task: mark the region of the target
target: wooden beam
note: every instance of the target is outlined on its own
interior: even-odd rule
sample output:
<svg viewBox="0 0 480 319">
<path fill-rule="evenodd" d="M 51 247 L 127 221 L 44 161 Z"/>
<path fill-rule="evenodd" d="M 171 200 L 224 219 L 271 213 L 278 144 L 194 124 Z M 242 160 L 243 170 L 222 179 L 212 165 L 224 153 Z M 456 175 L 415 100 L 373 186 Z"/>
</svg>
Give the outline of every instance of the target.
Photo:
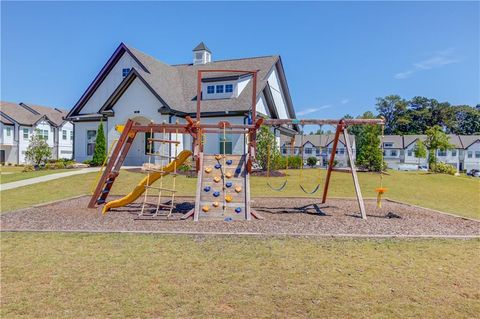
<svg viewBox="0 0 480 319">
<path fill-rule="evenodd" d="M 363 198 L 359 182 L 353 157 L 353 151 L 352 151 L 349 139 L 347 130 L 345 129 L 343 130 L 343 134 L 345 141 L 345 143 L 350 164 L 352 176 L 356 194 L 359 207 L 361 213 L 362 219 L 366 220 L 367 219 Z"/>
<path fill-rule="evenodd" d="M 301 125 L 335 125 L 340 121 L 336 119 L 304 119 L 300 120 L 296 119 L 267 119 L 264 121 L 264 125 L 286 125 L 290 124 Z M 378 124 L 376 125 L 384 124 L 384 119 L 341 119 L 345 125 Z"/>
<path fill-rule="evenodd" d="M 330 158 L 328 166 L 326 178 L 324 187 L 322 199 L 322 203 L 325 203 L 327 198 L 329 185 L 334 162 L 335 158 L 336 151 L 340 135 L 343 131 L 345 126 L 343 120 L 340 120 L 337 124 L 335 135 L 332 148 L 332 152 Z"/>
</svg>

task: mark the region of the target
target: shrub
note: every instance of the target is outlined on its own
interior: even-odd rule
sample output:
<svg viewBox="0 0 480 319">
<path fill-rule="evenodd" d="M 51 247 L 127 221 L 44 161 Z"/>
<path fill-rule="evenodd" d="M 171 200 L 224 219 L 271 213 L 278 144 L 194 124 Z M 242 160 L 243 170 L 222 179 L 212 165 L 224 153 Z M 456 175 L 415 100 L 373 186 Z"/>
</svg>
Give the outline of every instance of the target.
<svg viewBox="0 0 480 319">
<path fill-rule="evenodd" d="M 41 165 L 45 163 L 50 159 L 52 155 L 52 151 L 50 147 L 45 140 L 36 134 L 34 134 L 30 139 L 29 145 L 26 151 L 25 156 L 26 154 L 26 159 L 32 162 L 36 165 Z"/>
<path fill-rule="evenodd" d="M 94 152 L 92 162 L 91 164 L 95 166 L 101 166 L 103 163 L 106 157 L 106 143 L 104 131 L 102 122 L 99 123 L 97 134 L 96 136 Z"/>
<path fill-rule="evenodd" d="M 89 159 L 82 162 L 82 163 L 87 165 L 94 166 L 92 164 L 92 160 Z"/>
<path fill-rule="evenodd" d="M 61 161 L 59 161 L 53 164 L 55 169 L 62 169 L 66 168 L 66 166 L 65 162 Z"/>
<path fill-rule="evenodd" d="M 456 173 L 456 168 L 451 165 L 440 162 L 437 163 L 437 164 L 433 166 L 432 171 L 436 173 L 439 173 L 453 175 Z"/>
<path fill-rule="evenodd" d="M 35 169 L 33 165 L 25 165 L 22 171 L 23 172 L 28 172 L 35 171 Z"/>
<path fill-rule="evenodd" d="M 314 167 L 317 163 L 317 158 L 312 156 L 310 157 L 308 157 L 307 160 L 307 165 L 311 167 Z"/>
<path fill-rule="evenodd" d="M 46 163 L 44 167 L 42 168 L 49 170 L 55 169 L 56 167 L 55 168 L 55 163 Z"/>
<path fill-rule="evenodd" d="M 185 164 L 181 165 L 178 169 L 180 171 L 184 173 L 185 173 L 191 170 L 192 166 L 190 165 Z"/>
</svg>

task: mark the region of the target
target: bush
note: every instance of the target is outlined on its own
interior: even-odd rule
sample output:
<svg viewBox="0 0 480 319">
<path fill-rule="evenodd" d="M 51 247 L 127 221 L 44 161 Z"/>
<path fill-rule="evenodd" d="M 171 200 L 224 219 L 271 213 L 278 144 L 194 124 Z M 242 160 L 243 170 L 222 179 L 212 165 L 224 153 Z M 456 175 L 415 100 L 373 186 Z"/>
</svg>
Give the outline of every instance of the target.
<svg viewBox="0 0 480 319">
<path fill-rule="evenodd" d="M 317 158 L 312 156 L 310 157 L 308 157 L 307 160 L 307 165 L 311 167 L 314 167 L 317 163 Z"/>
<path fill-rule="evenodd" d="M 436 164 L 435 164 L 432 169 L 431 171 L 435 173 L 440 173 L 444 174 L 455 175 L 456 171 L 456 168 L 451 165 L 440 162 Z"/>
<path fill-rule="evenodd" d="M 92 165 L 92 160 L 88 159 L 90 160 L 86 160 L 81 163 L 88 165 L 93 166 L 95 165 Z"/>
<path fill-rule="evenodd" d="M 182 165 L 177 169 L 181 172 L 185 173 L 191 170 L 192 166 L 190 165 L 184 164 Z"/>
<path fill-rule="evenodd" d="M 288 168 L 291 169 L 300 169 L 302 160 L 300 156 L 289 156 L 288 159 Z M 285 169 L 286 167 L 287 156 L 280 156 L 278 157 L 277 157 L 271 168 L 276 170 Z"/>
<path fill-rule="evenodd" d="M 95 142 L 94 154 L 93 155 L 92 164 L 96 166 L 101 166 L 103 163 L 106 157 L 106 143 L 104 131 L 102 122 L 101 121 L 98 127 L 97 134 Z"/>
<path fill-rule="evenodd" d="M 35 169 L 33 165 L 27 165 L 23 168 L 22 172 L 28 172 L 35 171 Z"/>
<path fill-rule="evenodd" d="M 55 169 L 62 169 L 66 168 L 66 166 L 65 162 L 61 161 L 59 161 L 53 164 Z"/>
<path fill-rule="evenodd" d="M 49 170 L 51 170 L 55 169 L 55 163 L 46 163 L 43 168 Z"/>
</svg>

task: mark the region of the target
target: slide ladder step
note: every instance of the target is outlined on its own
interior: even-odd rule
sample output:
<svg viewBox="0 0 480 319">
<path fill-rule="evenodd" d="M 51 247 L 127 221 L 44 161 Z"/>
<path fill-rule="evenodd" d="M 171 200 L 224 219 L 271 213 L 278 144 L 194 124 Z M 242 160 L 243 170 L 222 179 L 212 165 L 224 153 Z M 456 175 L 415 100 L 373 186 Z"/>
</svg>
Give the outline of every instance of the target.
<svg viewBox="0 0 480 319">
<path fill-rule="evenodd" d="M 145 186 L 145 188 L 152 189 L 160 190 L 162 191 L 166 191 L 170 192 L 175 193 L 178 191 L 173 189 L 161 187 L 151 186 Z"/>
</svg>

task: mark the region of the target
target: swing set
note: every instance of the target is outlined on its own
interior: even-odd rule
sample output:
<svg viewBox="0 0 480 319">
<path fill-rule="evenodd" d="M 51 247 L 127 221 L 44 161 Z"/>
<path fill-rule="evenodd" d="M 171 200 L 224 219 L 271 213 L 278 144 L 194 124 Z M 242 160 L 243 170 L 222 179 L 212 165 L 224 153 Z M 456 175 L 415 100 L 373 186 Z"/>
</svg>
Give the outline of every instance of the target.
<svg viewBox="0 0 480 319">
<path fill-rule="evenodd" d="M 314 194 L 321 189 L 321 172 L 319 167 L 318 180 L 315 187 L 311 190 L 307 190 L 304 184 L 304 174 L 303 170 L 304 162 L 304 156 L 303 129 L 304 125 L 336 125 L 336 129 L 331 152 L 327 168 L 327 172 L 323 189 L 322 203 L 326 203 L 332 171 L 347 172 L 351 173 L 357 199 L 362 218 L 366 220 L 366 213 L 362 194 L 358 179 L 356 166 L 354 162 L 352 149 L 347 131 L 348 127 L 354 125 L 382 125 L 382 131 L 381 141 L 382 162 L 381 169 L 379 173 L 380 179 L 380 186 L 375 189 L 377 196 L 377 207 L 382 208 L 382 196 L 388 191 L 383 186 L 383 176 L 384 172 L 383 157 L 384 118 L 378 119 L 346 119 L 336 120 L 308 119 L 304 120 L 290 119 L 266 119 L 263 124 L 275 127 L 283 125 L 299 125 L 302 127 L 301 132 L 301 144 L 299 148 L 301 155 L 299 186 L 302 191 L 307 194 Z M 347 151 L 349 167 L 349 170 L 335 168 L 334 163 L 339 140 L 342 134 Z M 272 145 L 267 148 L 267 184 L 273 191 L 283 191 L 288 183 L 288 151 L 286 155 L 285 179 L 279 187 L 274 187 L 270 181 L 270 175 L 271 167 L 270 162 L 271 152 L 270 148 L 276 146 Z M 290 146 L 290 151 L 295 148 L 295 137 L 293 137 Z"/>
</svg>

